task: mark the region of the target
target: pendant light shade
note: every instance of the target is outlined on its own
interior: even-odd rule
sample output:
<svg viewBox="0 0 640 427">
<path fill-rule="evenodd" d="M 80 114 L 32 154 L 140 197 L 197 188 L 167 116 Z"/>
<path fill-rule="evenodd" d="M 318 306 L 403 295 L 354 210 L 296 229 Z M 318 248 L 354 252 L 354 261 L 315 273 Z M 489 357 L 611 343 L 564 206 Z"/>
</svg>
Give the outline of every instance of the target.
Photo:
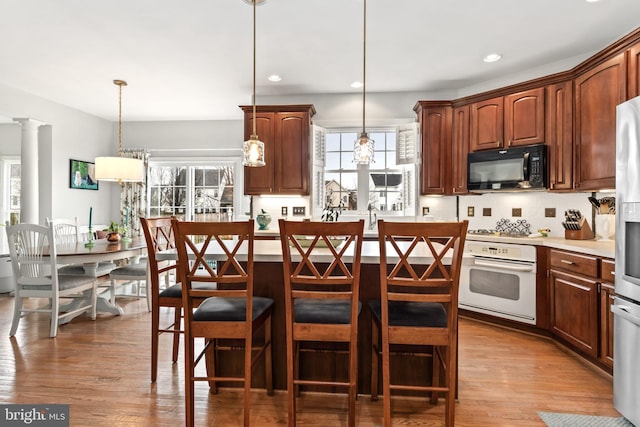
<svg viewBox="0 0 640 427">
<path fill-rule="evenodd" d="M 256 103 L 255 99 L 256 87 L 256 6 L 259 0 L 251 0 L 253 11 L 253 85 L 252 94 L 253 116 L 252 122 L 253 128 L 249 140 L 243 142 L 243 165 L 250 167 L 260 167 L 265 166 L 265 162 L 264 143 L 258 139 L 256 128 Z"/>
<path fill-rule="evenodd" d="M 119 85 L 119 106 L 118 139 L 118 157 L 107 156 L 95 158 L 95 174 L 97 180 L 119 182 L 139 182 L 144 180 L 144 165 L 142 160 L 138 159 L 122 157 L 122 87 L 128 84 L 122 80 L 114 80 L 114 84 Z"/>
<path fill-rule="evenodd" d="M 367 164 L 374 163 L 374 146 L 375 142 L 368 136 L 365 127 L 366 88 L 366 0 L 364 0 L 364 11 L 363 40 L 363 71 L 362 94 L 362 131 L 359 137 L 354 144 L 354 153 L 353 162 L 359 164 Z"/>
</svg>

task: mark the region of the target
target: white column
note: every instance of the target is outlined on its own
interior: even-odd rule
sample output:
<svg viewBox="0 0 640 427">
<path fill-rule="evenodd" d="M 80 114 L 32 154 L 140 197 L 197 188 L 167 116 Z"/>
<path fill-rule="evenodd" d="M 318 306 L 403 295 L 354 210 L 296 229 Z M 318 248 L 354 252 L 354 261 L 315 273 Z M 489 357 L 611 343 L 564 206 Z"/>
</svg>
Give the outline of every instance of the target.
<svg viewBox="0 0 640 427">
<path fill-rule="evenodd" d="M 38 128 L 45 123 L 27 118 L 17 118 L 13 120 L 21 125 L 21 171 L 20 218 L 22 223 L 31 223 L 35 224 L 39 223 L 39 210 L 38 166 L 39 162 L 38 153 Z"/>
</svg>

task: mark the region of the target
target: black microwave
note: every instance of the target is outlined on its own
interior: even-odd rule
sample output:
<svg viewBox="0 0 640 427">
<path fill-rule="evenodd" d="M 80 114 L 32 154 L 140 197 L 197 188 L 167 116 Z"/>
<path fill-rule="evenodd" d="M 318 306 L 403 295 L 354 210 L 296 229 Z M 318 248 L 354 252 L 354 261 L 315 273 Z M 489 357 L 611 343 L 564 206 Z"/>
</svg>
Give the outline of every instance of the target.
<svg viewBox="0 0 640 427">
<path fill-rule="evenodd" d="M 547 150 L 544 144 L 489 150 L 468 153 L 467 184 L 467 190 L 473 192 L 511 191 L 520 190 L 543 190 L 547 188 Z"/>
</svg>

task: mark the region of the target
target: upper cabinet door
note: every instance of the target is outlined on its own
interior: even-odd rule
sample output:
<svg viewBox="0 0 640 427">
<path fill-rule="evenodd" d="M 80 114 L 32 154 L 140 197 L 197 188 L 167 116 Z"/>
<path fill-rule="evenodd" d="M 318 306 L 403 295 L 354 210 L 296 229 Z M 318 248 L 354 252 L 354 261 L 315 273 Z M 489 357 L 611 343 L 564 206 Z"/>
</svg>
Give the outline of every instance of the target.
<svg viewBox="0 0 640 427">
<path fill-rule="evenodd" d="M 467 193 L 467 160 L 469 149 L 470 108 L 468 104 L 464 106 L 453 108 L 452 141 L 452 190 L 453 194 L 463 194 Z"/>
<path fill-rule="evenodd" d="M 503 97 L 499 97 L 471 104 L 471 121 L 470 126 L 471 130 L 470 147 L 470 151 L 499 148 L 503 146 Z"/>
<path fill-rule="evenodd" d="M 421 109 L 419 114 L 422 139 L 421 188 L 421 194 L 451 194 L 450 186 L 451 142 L 451 106 L 444 106 L 431 105 Z"/>
<path fill-rule="evenodd" d="M 279 155 L 276 164 L 275 182 L 276 194 L 292 194 L 309 195 L 309 190 L 310 171 L 309 166 L 310 161 L 309 154 L 309 139 L 310 129 L 309 114 L 302 112 L 277 112 L 276 116 L 275 139 L 280 146 L 277 151 Z"/>
<path fill-rule="evenodd" d="M 622 53 L 579 75 L 575 80 L 575 154 L 574 169 L 575 189 L 582 191 L 596 191 L 602 189 L 615 187 L 615 170 L 616 106 L 626 100 L 626 82 L 627 74 L 625 54 Z"/>
<path fill-rule="evenodd" d="M 549 149 L 549 155 L 548 160 L 550 173 L 549 178 L 549 189 L 554 190 L 571 190 L 573 186 L 573 81 L 567 81 L 561 83 L 553 84 L 548 87 L 547 94 L 546 122 L 547 134 L 546 142 Z"/>
<path fill-rule="evenodd" d="M 505 147 L 527 145 L 545 142 L 544 134 L 545 128 L 545 87 L 525 91 L 505 96 L 504 98 L 505 108 L 504 123 Z"/>
<path fill-rule="evenodd" d="M 628 99 L 630 99 L 640 95 L 640 42 L 632 46 L 629 50 L 629 62 L 628 67 L 629 71 L 628 78 Z"/>
</svg>

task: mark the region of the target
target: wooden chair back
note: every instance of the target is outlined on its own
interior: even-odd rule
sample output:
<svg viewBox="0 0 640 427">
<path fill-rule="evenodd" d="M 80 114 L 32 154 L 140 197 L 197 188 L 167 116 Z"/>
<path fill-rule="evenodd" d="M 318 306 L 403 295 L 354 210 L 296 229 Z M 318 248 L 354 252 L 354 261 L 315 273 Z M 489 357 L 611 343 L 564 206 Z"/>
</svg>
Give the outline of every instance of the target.
<svg viewBox="0 0 640 427">
<path fill-rule="evenodd" d="M 287 377 L 289 425 L 296 425 L 296 397 L 300 386 L 341 387 L 348 390 L 348 426 L 355 426 L 355 400 L 357 393 L 357 341 L 358 321 L 361 305 L 359 299 L 360 271 L 364 221 L 350 222 L 309 222 L 287 221 L 280 219 L 279 224 L 283 256 L 287 350 Z M 301 343 L 314 344 L 320 342 L 347 343 L 349 360 L 348 378 L 344 380 L 298 378 L 299 354 Z M 320 351 L 327 352 L 324 347 Z"/>
<path fill-rule="evenodd" d="M 377 398 L 378 376 L 378 359 L 381 352 L 382 365 L 385 425 L 391 425 L 391 390 L 431 391 L 434 404 L 441 392 L 446 398 L 445 414 L 445 425 L 453 427 L 457 377 L 457 350 L 458 292 L 464 245 L 468 225 L 467 221 L 442 223 L 438 222 L 420 223 L 390 222 L 379 220 L 378 225 L 380 252 L 380 271 L 381 297 L 379 306 L 376 302 L 369 303 L 373 313 L 372 350 L 372 398 Z M 390 372 L 390 361 L 391 345 L 415 346 L 412 351 L 402 347 L 404 354 L 423 353 L 422 346 L 431 346 L 433 362 L 431 384 L 419 385 L 393 383 Z M 441 370 L 445 372 L 444 385 L 441 384 L 440 375 Z M 380 353 L 377 335 L 381 335 L 382 343 Z"/>
</svg>

